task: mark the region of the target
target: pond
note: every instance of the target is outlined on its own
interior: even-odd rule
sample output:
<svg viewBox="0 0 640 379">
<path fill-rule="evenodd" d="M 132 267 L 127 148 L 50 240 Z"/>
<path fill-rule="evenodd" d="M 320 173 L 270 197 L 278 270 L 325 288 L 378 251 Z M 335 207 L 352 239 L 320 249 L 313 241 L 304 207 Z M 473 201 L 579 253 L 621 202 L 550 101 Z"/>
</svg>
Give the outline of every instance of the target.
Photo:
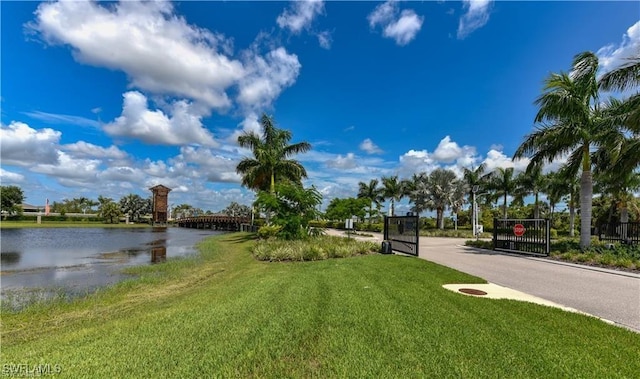
<svg viewBox="0 0 640 379">
<path fill-rule="evenodd" d="M 196 253 L 195 244 L 208 236 L 222 233 L 215 231 L 171 227 L 167 228 L 38 228 L 0 229 L 1 250 L 0 255 L 0 274 L 1 286 L 0 299 L 15 308 L 27 303 L 56 296 L 72 297 L 92 292 L 99 288 L 118 282 L 129 277 L 121 272 L 122 268 L 130 266 L 163 262 L 168 258 L 184 256 Z"/>
</svg>

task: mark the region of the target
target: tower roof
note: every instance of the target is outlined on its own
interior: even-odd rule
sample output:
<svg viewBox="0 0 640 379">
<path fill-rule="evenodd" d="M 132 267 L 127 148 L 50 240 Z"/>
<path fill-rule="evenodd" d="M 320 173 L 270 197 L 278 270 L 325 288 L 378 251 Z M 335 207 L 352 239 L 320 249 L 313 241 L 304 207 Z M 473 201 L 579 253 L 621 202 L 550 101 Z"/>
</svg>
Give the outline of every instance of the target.
<svg viewBox="0 0 640 379">
<path fill-rule="evenodd" d="M 171 191 L 171 188 L 169 188 L 163 185 L 160 184 L 149 188 L 151 191 L 156 190 L 163 189 L 167 191 Z"/>
</svg>

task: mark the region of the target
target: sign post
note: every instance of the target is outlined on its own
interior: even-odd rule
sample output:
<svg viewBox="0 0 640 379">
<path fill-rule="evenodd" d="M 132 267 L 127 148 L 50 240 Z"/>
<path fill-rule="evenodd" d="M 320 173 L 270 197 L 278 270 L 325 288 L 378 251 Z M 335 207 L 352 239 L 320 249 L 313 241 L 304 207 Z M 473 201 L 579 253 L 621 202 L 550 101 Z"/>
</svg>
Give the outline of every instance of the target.
<svg viewBox="0 0 640 379">
<path fill-rule="evenodd" d="M 353 227 L 353 220 L 351 219 L 345 219 L 345 229 L 347 229 L 347 237 L 350 238 L 350 231 Z"/>
</svg>

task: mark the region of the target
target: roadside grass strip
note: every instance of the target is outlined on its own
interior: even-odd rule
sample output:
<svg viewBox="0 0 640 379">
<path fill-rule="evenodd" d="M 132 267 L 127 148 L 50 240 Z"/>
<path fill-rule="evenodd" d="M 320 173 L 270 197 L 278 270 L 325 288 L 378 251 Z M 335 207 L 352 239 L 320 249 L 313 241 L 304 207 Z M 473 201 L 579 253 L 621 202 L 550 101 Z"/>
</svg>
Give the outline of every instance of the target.
<svg viewBox="0 0 640 379">
<path fill-rule="evenodd" d="M 640 335 L 590 317 L 525 302 L 483 299 L 457 294 L 441 287 L 448 283 L 486 283 L 481 279 L 416 258 L 378 254 L 310 262 L 265 262 L 256 260 L 249 251 L 255 242 L 250 234 L 236 233 L 208 238 L 199 245 L 200 257 L 170 260 L 165 264 L 130 269 L 137 277 L 85 298 L 67 302 L 36 305 L 16 313 L 2 312 L 0 361 L 6 365 L 60 365 L 60 377 L 150 377 L 159 378 L 190 377 L 464 377 L 556 378 L 560 377 L 611 378 L 637 377 L 640 367 Z"/>
</svg>

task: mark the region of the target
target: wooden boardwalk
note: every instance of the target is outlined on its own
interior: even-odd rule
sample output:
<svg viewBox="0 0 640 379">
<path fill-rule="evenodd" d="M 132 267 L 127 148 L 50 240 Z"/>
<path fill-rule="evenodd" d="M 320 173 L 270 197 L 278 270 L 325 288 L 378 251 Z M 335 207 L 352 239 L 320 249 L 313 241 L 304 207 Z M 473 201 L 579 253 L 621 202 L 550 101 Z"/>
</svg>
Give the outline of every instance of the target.
<svg viewBox="0 0 640 379">
<path fill-rule="evenodd" d="M 241 230 L 241 225 L 250 223 L 250 217 L 245 217 L 222 215 L 209 215 L 207 216 L 201 216 L 181 218 L 176 220 L 177 225 L 180 227 L 203 229 L 223 230 L 230 231 L 237 231 Z"/>
</svg>

